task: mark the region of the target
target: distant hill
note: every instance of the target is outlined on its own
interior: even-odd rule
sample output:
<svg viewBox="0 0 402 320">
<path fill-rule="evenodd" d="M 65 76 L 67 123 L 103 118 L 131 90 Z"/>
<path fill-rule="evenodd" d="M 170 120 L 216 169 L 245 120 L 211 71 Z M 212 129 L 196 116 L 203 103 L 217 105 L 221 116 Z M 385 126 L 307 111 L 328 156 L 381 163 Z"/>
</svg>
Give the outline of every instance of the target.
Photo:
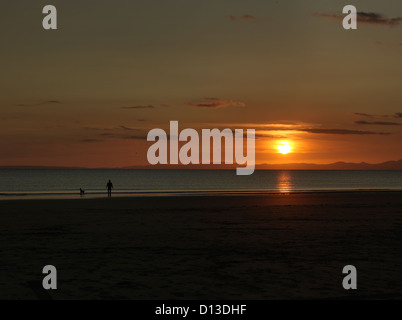
<svg viewBox="0 0 402 320">
<path fill-rule="evenodd" d="M 296 163 L 282 164 L 261 164 L 256 166 L 256 170 L 402 170 L 402 159 L 397 161 L 391 161 L 375 164 L 365 163 L 367 162 L 355 163 L 339 162 L 328 164 Z M 200 169 L 211 169 L 232 170 L 239 166 L 235 165 L 190 165 L 186 166 L 182 165 L 162 165 L 152 166 L 148 165 L 140 166 L 132 166 L 116 168 L 107 168 L 73 167 L 64 167 L 28 166 L 0 166 L 0 169 L 67 169 L 124 169 L 175 169 L 179 170 Z"/>
<path fill-rule="evenodd" d="M 353 163 L 339 162 L 328 164 L 297 163 L 281 164 L 261 164 L 256 166 L 256 170 L 402 170 L 402 159 L 397 161 L 391 161 L 375 164 L 370 164 L 365 162 L 357 163 Z M 156 166 L 138 166 L 126 167 L 123 169 L 233 169 L 237 167 L 237 165 L 191 165 L 187 166 L 179 165 L 160 165 Z"/>
<path fill-rule="evenodd" d="M 280 164 L 265 164 L 257 166 L 257 169 L 270 169 L 274 170 L 278 169 L 299 170 L 402 170 L 402 159 L 397 161 L 389 161 L 381 163 L 375 164 L 370 164 L 365 162 L 357 163 L 353 163 L 339 162 L 328 164 L 316 164 L 302 163 Z"/>
</svg>

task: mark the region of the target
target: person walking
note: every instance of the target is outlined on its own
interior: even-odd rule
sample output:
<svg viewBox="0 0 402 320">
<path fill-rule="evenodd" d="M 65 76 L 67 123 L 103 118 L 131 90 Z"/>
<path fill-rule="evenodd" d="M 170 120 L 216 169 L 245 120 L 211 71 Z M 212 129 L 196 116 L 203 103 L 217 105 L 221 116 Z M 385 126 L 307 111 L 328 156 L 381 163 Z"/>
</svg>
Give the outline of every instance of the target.
<svg viewBox="0 0 402 320">
<path fill-rule="evenodd" d="M 112 183 L 110 179 L 106 186 L 107 188 L 108 196 L 111 197 L 112 189 L 114 188 Z"/>
</svg>

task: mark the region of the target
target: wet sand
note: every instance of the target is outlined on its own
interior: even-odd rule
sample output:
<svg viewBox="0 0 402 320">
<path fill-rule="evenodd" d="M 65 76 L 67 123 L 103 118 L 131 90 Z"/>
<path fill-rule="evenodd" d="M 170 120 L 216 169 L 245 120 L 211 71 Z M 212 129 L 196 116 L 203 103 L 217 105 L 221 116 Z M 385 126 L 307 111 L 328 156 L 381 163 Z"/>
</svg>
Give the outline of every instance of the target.
<svg viewBox="0 0 402 320">
<path fill-rule="evenodd" d="M 402 192 L 353 192 L 215 196 L 153 197 L 59 200 L 30 200 L 0 201 L 0 232 L 1 236 L 0 299 L 35 299 L 40 298 L 71 299 L 296 299 L 363 298 L 367 299 L 402 298 Z M 48 296 L 40 293 L 41 271 L 48 263 L 58 268 L 58 290 L 49 292 Z M 342 286 L 343 267 L 350 264 L 356 266 L 358 271 L 358 291 L 345 291 Z"/>
</svg>

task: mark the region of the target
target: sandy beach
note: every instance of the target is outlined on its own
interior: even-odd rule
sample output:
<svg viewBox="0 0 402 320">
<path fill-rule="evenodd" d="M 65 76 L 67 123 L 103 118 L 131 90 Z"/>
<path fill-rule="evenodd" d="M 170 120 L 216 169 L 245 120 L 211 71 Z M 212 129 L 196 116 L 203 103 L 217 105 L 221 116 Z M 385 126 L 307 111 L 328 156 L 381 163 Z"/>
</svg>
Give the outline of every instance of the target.
<svg viewBox="0 0 402 320">
<path fill-rule="evenodd" d="M 50 292 L 48 297 L 54 299 L 294 299 L 365 298 L 369 299 L 402 298 L 402 192 L 336 192 L 224 196 L 199 196 L 116 198 L 62 200 L 28 200 L 0 201 L 1 265 L 0 299 L 31 299 L 44 298 L 34 285 L 42 281 L 42 267 L 50 264 L 56 266 L 58 271 L 58 290 Z M 343 267 L 350 264 L 356 266 L 358 273 L 358 291 L 345 291 L 342 286 Z"/>
</svg>

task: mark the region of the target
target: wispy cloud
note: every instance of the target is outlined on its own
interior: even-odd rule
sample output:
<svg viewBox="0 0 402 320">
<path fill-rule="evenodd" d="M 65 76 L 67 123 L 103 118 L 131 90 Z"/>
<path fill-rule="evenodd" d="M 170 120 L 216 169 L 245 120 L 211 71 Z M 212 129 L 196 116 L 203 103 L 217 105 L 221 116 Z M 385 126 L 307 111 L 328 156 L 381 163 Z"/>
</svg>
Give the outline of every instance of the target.
<svg viewBox="0 0 402 320">
<path fill-rule="evenodd" d="M 137 106 L 131 106 L 121 107 L 121 109 L 152 109 L 156 107 L 153 105 L 139 105 Z"/>
<path fill-rule="evenodd" d="M 79 141 L 85 143 L 101 142 L 104 140 L 99 139 L 83 139 Z"/>
<path fill-rule="evenodd" d="M 256 130 L 255 138 L 260 140 L 269 139 L 287 139 L 295 134 L 306 133 L 306 134 L 345 135 L 389 135 L 392 133 L 383 132 L 330 128 L 314 127 L 319 125 L 317 124 L 296 124 L 292 125 L 286 124 L 270 124 L 266 125 L 256 124 L 248 124 L 244 127 L 238 125 L 240 124 L 217 123 L 213 124 L 206 124 L 195 128 L 199 133 L 202 128 L 216 128 L 220 130 L 228 128 L 235 128 L 244 130 L 243 134 L 245 135 L 247 129 L 255 128 Z M 121 126 L 106 128 L 97 128 L 91 127 L 85 129 L 97 132 L 97 137 L 101 137 L 105 139 L 123 139 L 146 140 L 148 131 L 143 128 L 132 127 L 124 125 L 119 125 Z M 93 139 L 86 139 L 90 142 L 96 142 L 91 140 L 97 140 L 95 136 Z M 231 129 L 234 136 L 236 132 L 232 129 Z M 165 132 L 168 132 L 167 127 Z"/>
<path fill-rule="evenodd" d="M 364 131 L 356 130 L 345 129 L 333 128 L 324 128 L 317 124 L 299 124 L 287 125 L 283 126 L 283 125 L 274 126 L 272 125 L 264 126 L 264 130 L 272 132 L 282 132 L 280 131 L 289 132 L 302 132 L 314 134 L 321 134 L 344 135 L 388 135 L 391 133 L 385 132 Z"/>
<path fill-rule="evenodd" d="M 313 123 L 304 123 L 288 122 L 283 121 L 276 123 L 249 123 L 245 124 L 237 123 L 229 123 L 211 124 L 218 129 L 229 128 L 236 128 L 245 130 L 250 129 L 256 129 L 256 138 L 265 138 L 286 139 L 288 135 L 291 135 L 297 133 L 322 134 L 343 135 L 389 135 L 389 132 L 383 132 L 355 130 L 335 128 L 324 128 L 321 124 Z M 204 127 L 211 126 L 210 124 L 204 124 Z"/>
<path fill-rule="evenodd" d="M 98 136 L 102 137 L 106 139 L 146 139 L 146 131 L 142 128 L 130 127 L 125 125 L 121 125 L 116 127 L 83 127 L 84 130 L 96 132 Z M 94 141 L 99 139 L 86 139 L 84 140 L 91 140 L 86 142 L 96 142 Z"/>
<path fill-rule="evenodd" d="M 147 140 L 147 135 L 145 134 L 143 135 L 132 135 L 123 137 L 123 139 L 127 139 L 140 140 Z"/>
<path fill-rule="evenodd" d="M 135 128 L 134 128 L 121 125 L 119 128 L 125 131 L 134 131 L 139 129 Z"/>
<path fill-rule="evenodd" d="M 393 122 L 379 121 L 370 122 L 368 121 L 356 121 L 353 123 L 360 125 L 375 125 L 392 126 L 401 126 L 402 124 L 400 123 Z"/>
<path fill-rule="evenodd" d="M 376 116 L 372 114 L 362 113 L 353 113 L 353 115 L 358 116 L 366 117 L 370 117 L 371 118 Z"/>
<path fill-rule="evenodd" d="M 402 21 L 402 17 L 388 18 L 384 16 L 381 14 L 370 12 L 358 12 L 357 16 L 358 20 L 359 23 L 363 23 L 379 25 L 398 26 Z"/>
<path fill-rule="evenodd" d="M 272 134 L 260 133 L 258 130 L 255 134 L 255 139 L 286 139 L 289 137 L 282 135 L 276 135 Z M 245 136 L 243 137 L 247 137 L 247 132 L 245 131 L 243 135 Z"/>
<path fill-rule="evenodd" d="M 298 129 L 296 130 L 315 134 L 326 134 L 345 135 L 389 135 L 390 133 L 383 132 L 363 131 L 356 130 L 340 129 L 324 129 L 321 128 L 317 129 Z"/>
<path fill-rule="evenodd" d="M 241 16 L 236 16 L 230 15 L 226 17 L 228 18 L 232 21 L 237 21 L 241 20 L 240 21 L 254 20 L 257 18 L 254 16 L 249 14 L 245 14 Z"/>
<path fill-rule="evenodd" d="M 358 12 L 357 15 L 357 19 L 358 23 L 361 23 L 374 25 L 391 26 L 391 27 L 398 26 L 402 23 L 402 17 L 388 18 L 381 14 L 372 12 Z M 344 19 L 345 15 L 330 13 L 314 13 L 313 16 L 327 18 L 331 18 L 335 19 L 342 20 Z"/>
<path fill-rule="evenodd" d="M 15 106 L 22 107 L 36 107 L 48 105 L 57 104 L 62 104 L 62 102 L 57 100 L 48 100 L 46 101 L 38 102 L 34 103 L 20 104 L 15 104 Z"/>
<path fill-rule="evenodd" d="M 197 103 L 187 103 L 186 105 L 194 107 L 205 108 L 215 109 L 228 107 L 232 106 L 239 107 L 245 107 L 246 105 L 245 103 L 238 101 L 228 100 L 216 98 L 204 98 L 201 102 Z"/>
<path fill-rule="evenodd" d="M 358 113 L 353 113 L 353 115 L 357 116 L 373 118 L 402 118 L 402 113 L 396 113 L 392 115 L 380 115 L 376 114 Z"/>
</svg>

